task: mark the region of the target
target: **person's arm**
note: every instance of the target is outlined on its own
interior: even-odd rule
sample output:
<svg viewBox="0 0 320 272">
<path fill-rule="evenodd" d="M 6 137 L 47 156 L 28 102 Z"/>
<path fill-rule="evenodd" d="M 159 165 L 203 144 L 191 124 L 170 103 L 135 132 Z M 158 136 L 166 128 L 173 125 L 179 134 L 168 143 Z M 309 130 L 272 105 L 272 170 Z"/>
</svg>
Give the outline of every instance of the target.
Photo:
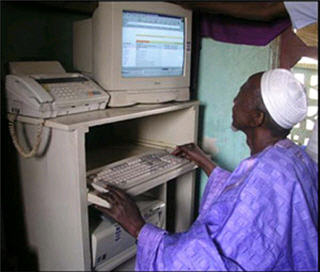
<svg viewBox="0 0 320 272">
<path fill-rule="evenodd" d="M 234 17 L 245 19 L 260 21 L 271 21 L 277 18 L 288 17 L 288 14 L 284 5 L 283 2 L 201 2 L 191 1 L 193 2 L 176 1 L 175 3 L 187 9 L 197 10 L 208 13 L 228 15 Z"/>
</svg>

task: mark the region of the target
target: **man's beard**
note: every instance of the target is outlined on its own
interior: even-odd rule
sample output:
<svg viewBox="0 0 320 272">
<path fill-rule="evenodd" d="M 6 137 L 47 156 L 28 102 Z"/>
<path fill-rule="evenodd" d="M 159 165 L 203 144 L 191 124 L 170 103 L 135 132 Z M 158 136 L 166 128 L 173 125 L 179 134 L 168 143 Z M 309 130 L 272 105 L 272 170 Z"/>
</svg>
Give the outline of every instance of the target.
<svg viewBox="0 0 320 272">
<path fill-rule="evenodd" d="M 231 128 L 233 132 L 235 132 L 239 131 L 235 126 L 231 125 Z"/>
</svg>

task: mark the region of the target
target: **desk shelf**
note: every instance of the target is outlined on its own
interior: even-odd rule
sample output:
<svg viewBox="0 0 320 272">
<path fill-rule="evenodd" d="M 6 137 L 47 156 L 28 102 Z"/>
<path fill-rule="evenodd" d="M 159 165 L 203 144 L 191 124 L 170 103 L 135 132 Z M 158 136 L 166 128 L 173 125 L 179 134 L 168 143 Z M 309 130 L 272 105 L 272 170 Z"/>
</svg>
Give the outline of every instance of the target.
<svg viewBox="0 0 320 272">
<path fill-rule="evenodd" d="M 134 119 L 149 116 L 171 112 L 190 108 L 191 107 L 199 107 L 199 101 L 190 101 L 192 102 L 178 103 L 179 102 L 172 103 L 149 105 L 144 104 L 121 108 L 108 108 L 104 110 L 100 110 L 75 114 L 53 118 L 47 119 L 46 122 L 46 126 L 58 129 L 67 130 L 73 130 L 79 128 L 87 127 L 87 128 L 100 125 Z M 42 121 L 40 119 L 22 116 L 19 116 L 17 120 L 21 122 L 38 124 Z"/>
<path fill-rule="evenodd" d="M 157 148 L 172 150 L 177 145 L 197 141 L 198 101 L 182 103 L 172 103 L 157 105 L 141 105 L 125 108 L 109 108 L 104 110 L 59 117 L 46 120 L 39 151 L 36 157 L 26 159 L 19 156 L 19 168 L 21 179 L 28 240 L 30 247 L 34 249 L 37 255 L 40 270 L 75 270 L 80 271 L 92 269 L 86 180 L 87 171 L 107 164 Z M 188 167 L 177 169 L 146 183 L 131 188 L 128 193 L 132 195 L 148 193 L 163 201 L 170 202 L 170 207 L 175 207 L 174 226 L 173 231 L 183 231 L 187 229 L 193 220 L 195 169 L 192 163 Z M 25 147 L 31 144 L 37 132 L 38 119 L 18 116 L 17 129 L 19 141 Z M 166 199 L 167 182 L 173 182 L 174 179 L 175 193 L 172 199 Z"/>
</svg>

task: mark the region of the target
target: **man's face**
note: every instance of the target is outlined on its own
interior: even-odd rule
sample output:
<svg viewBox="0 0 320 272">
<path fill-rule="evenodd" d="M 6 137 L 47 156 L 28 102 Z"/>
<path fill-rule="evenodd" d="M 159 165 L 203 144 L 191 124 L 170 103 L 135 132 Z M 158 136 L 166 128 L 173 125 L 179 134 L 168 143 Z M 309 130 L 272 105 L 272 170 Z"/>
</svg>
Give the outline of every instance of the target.
<svg viewBox="0 0 320 272">
<path fill-rule="evenodd" d="M 232 111 L 232 118 L 233 120 L 232 125 L 236 130 L 240 130 L 244 131 L 250 127 L 250 121 L 252 117 L 252 111 L 255 107 L 254 96 L 254 90 L 260 87 L 260 82 L 261 74 L 255 74 L 246 81 L 244 85 L 242 85 L 238 94 L 233 101 L 234 105 Z"/>
</svg>

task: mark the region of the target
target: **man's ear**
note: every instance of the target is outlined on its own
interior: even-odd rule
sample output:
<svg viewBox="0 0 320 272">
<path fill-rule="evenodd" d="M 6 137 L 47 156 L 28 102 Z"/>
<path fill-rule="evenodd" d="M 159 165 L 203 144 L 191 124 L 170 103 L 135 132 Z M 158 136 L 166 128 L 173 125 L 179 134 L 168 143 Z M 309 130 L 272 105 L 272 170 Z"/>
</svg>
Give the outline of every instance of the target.
<svg viewBox="0 0 320 272">
<path fill-rule="evenodd" d="M 263 122 L 264 124 L 265 113 L 259 110 L 254 110 L 252 114 L 252 119 L 251 117 L 250 125 L 253 127 L 258 127 L 262 126 Z"/>
</svg>

